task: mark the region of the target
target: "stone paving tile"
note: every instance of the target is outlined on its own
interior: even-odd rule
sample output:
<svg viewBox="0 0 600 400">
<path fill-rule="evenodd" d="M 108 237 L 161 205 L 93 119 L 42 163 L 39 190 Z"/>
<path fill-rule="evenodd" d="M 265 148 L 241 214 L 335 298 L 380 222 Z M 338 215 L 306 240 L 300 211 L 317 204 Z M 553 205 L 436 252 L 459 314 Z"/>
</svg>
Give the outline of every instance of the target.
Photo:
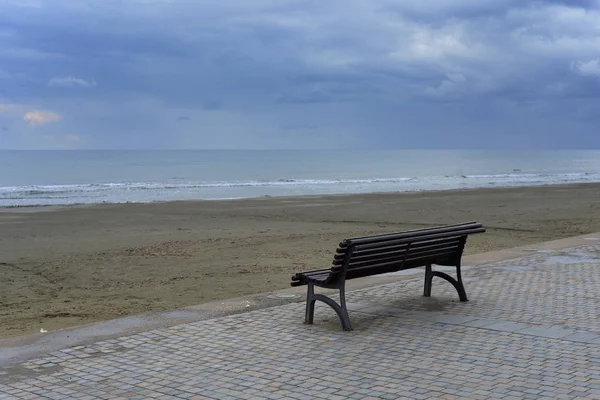
<svg viewBox="0 0 600 400">
<path fill-rule="evenodd" d="M 493 324 L 484 326 L 485 329 L 500 331 L 507 332 L 522 332 L 526 330 L 532 328 L 528 324 L 511 322 L 507 321 L 500 321 Z"/>
<path fill-rule="evenodd" d="M 526 328 L 518 331 L 518 333 L 539 336 L 551 338 L 555 338 L 559 339 L 575 335 L 576 333 L 573 329 L 566 329 L 562 327 L 550 327 L 548 328 L 544 327 L 530 326 Z"/>
<path fill-rule="evenodd" d="M 467 289 L 472 301 L 459 303 L 451 285 L 435 280 L 433 298 L 421 298 L 422 280 L 418 278 L 347 293 L 353 304 L 351 315 L 354 332 L 342 332 L 336 314 L 325 305 L 317 304 L 314 326 L 302 324 L 304 304 L 293 304 L 161 329 L 62 350 L 4 369 L 0 375 L 0 399 L 293 399 L 477 399 L 600 398 L 600 323 L 596 320 L 600 302 L 597 277 L 591 272 L 600 266 L 600 243 L 554 253 L 536 253 L 524 258 L 470 269 Z M 501 269 L 511 265 L 526 266 L 530 269 Z"/>
</svg>

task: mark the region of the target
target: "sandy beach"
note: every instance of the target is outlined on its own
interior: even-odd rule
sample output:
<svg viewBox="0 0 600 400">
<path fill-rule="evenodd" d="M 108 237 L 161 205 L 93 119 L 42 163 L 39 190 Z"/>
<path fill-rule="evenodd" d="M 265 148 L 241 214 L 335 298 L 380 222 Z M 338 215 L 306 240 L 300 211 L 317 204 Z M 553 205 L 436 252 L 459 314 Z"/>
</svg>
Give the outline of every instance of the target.
<svg viewBox="0 0 600 400">
<path fill-rule="evenodd" d="M 600 183 L 579 185 L 465 190 L 433 192 L 270 198 L 224 201 L 205 201 L 58 207 L 0 208 L 0 338 L 39 332 L 40 328 L 51 330 L 128 315 L 165 310 L 221 299 L 286 288 L 294 271 L 328 266 L 337 243 L 345 237 L 397 231 L 472 220 L 482 222 L 489 232 L 470 238 L 466 253 L 472 254 L 600 231 Z"/>
</svg>

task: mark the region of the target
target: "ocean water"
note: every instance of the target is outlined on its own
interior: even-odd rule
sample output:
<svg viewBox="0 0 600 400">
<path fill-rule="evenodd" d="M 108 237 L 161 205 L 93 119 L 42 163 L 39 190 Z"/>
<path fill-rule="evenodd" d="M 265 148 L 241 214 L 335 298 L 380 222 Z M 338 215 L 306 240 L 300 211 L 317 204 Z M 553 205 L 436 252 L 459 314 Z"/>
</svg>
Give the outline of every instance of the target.
<svg viewBox="0 0 600 400">
<path fill-rule="evenodd" d="M 600 182 L 600 151 L 533 151 L 415 150 L 381 151 L 199 151 L 0 151 L 0 206 L 18 206 L 142 202 L 201 199 L 209 200 L 246 198 L 265 196 L 285 196 L 352 193 L 421 191 L 466 188 L 538 185 L 589 182 Z"/>
</svg>

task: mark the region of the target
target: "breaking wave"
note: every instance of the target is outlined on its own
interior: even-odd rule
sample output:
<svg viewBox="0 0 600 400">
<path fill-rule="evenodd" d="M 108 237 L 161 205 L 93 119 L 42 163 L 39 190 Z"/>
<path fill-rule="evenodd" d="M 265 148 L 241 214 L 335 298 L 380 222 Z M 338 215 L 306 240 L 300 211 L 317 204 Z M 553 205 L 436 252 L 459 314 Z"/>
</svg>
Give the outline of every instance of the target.
<svg viewBox="0 0 600 400">
<path fill-rule="evenodd" d="M 285 178 L 263 181 L 227 181 L 205 182 L 183 181 L 179 177 L 165 182 L 127 182 L 51 185 L 37 185 L 0 187 L 0 206 L 81 204 L 166 201 L 174 200 L 244 198 L 268 195 L 283 195 L 328 194 L 453 189 L 501 186 L 516 186 L 569 183 L 600 182 L 600 173 L 587 173 L 542 174 L 515 173 L 480 175 L 436 176 L 360 179 L 297 179 Z"/>
</svg>

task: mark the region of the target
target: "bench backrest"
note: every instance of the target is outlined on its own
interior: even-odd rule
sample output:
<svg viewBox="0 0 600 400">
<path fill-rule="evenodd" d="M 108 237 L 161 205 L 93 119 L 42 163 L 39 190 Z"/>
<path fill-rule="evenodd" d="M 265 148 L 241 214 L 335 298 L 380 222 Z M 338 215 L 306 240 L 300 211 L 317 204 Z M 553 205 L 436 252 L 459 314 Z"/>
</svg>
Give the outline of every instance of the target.
<svg viewBox="0 0 600 400">
<path fill-rule="evenodd" d="M 332 273 L 342 278 L 349 279 L 420 267 L 430 264 L 445 265 L 457 265 L 460 261 L 468 235 L 485 232 L 482 224 L 475 222 L 468 222 L 459 224 L 381 235 L 370 236 L 346 239 L 340 243 L 333 260 Z"/>
</svg>

